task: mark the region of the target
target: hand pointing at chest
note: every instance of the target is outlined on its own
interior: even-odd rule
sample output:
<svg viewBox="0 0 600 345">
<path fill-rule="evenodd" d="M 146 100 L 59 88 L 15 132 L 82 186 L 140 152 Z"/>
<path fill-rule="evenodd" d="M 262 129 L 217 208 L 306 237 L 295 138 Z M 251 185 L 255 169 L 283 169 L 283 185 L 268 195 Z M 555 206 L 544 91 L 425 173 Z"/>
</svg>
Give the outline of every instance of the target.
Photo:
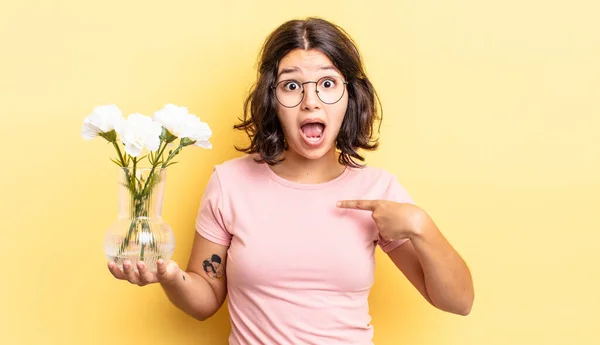
<svg viewBox="0 0 600 345">
<path fill-rule="evenodd" d="M 337 203 L 337 207 L 342 208 L 360 210 L 366 212 L 370 212 L 378 228 L 381 237 L 385 240 L 390 241 L 409 238 L 419 234 L 427 217 L 426 213 L 420 208 L 415 205 L 384 200 L 342 200 Z"/>
</svg>

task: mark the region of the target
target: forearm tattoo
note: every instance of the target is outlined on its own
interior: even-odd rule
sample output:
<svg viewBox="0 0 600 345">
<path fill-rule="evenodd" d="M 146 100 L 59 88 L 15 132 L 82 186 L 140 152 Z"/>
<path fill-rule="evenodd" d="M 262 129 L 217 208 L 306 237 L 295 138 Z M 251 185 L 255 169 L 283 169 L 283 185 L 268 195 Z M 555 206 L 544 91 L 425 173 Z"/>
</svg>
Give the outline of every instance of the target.
<svg viewBox="0 0 600 345">
<path fill-rule="evenodd" d="M 203 268 L 205 272 L 210 278 L 215 279 L 221 279 L 224 275 L 224 268 L 222 264 L 222 260 L 219 255 L 214 254 L 208 258 L 203 261 Z"/>
</svg>

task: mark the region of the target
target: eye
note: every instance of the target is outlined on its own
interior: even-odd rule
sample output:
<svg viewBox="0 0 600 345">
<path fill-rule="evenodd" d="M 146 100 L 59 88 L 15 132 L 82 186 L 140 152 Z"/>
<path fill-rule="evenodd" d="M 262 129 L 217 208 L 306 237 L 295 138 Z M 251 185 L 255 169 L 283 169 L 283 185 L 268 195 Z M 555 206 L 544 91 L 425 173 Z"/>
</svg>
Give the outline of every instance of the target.
<svg viewBox="0 0 600 345">
<path fill-rule="evenodd" d="M 294 81 L 287 81 L 282 83 L 284 91 L 296 91 L 300 89 L 300 85 L 298 82 Z"/>
<path fill-rule="evenodd" d="M 324 88 L 333 88 L 336 86 L 337 82 L 334 78 L 327 78 L 322 80 L 321 85 Z"/>
</svg>

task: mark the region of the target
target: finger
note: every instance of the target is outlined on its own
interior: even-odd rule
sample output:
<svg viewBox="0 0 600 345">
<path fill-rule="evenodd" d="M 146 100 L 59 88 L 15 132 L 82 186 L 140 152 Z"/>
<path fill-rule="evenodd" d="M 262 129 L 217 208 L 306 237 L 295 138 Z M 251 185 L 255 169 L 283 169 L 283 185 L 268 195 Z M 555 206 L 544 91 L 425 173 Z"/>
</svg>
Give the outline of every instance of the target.
<svg viewBox="0 0 600 345">
<path fill-rule="evenodd" d="M 156 278 L 154 274 L 149 270 L 144 262 L 140 261 L 139 261 L 137 265 L 140 279 L 141 283 L 146 284 L 148 284 L 156 282 Z"/>
<path fill-rule="evenodd" d="M 133 268 L 130 261 L 126 260 L 123 264 L 123 271 L 127 280 L 131 283 L 134 284 L 138 284 L 140 283 L 139 278 L 137 274 Z"/>
<path fill-rule="evenodd" d="M 170 260 L 167 264 L 164 260 L 160 259 L 157 262 L 157 275 L 159 280 L 163 281 L 167 280 L 172 277 L 173 271 L 173 262 L 171 261 Z"/>
<path fill-rule="evenodd" d="M 166 264 L 163 260 L 159 260 L 161 263 L 157 262 L 157 268 L 158 280 L 162 283 L 167 283 L 171 282 L 176 278 L 176 274 L 179 270 L 178 266 L 175 261 L 169 260 Z"/>
<path fill-rule="evenodd" d="M 337 206 L 340 208 L 347 208 L 373 211 L 379 203 L 379 201 L 377 200 L 341 200 L 343 201 L 338 201 Z"/>
<path fill-rule="evenodd" d="M 163 259 L 159 259 L 158 261 L 157 259 L 157 274 L 159 277 L 160 278 L 164 277 L 167 273 L 166 265 Z"/>
<path fill-rule="evenodd" d="M 123 272 L 118 266 L 115 262 L 109 261 L 107 265 L 109 270 L 114 277 L 121 280 L 125 280 L 126 278 Z"/>
</svg>

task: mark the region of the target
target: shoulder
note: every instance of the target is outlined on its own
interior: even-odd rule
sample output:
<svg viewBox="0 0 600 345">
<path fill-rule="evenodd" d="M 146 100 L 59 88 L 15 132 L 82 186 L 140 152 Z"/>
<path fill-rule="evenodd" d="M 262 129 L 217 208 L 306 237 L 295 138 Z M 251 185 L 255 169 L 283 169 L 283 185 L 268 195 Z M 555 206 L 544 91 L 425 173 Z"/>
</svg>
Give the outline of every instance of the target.
<svg viewBox="0 0 600 345">
<path fill-rule="evenodd" d="M 247 191 L 260 184 L 264 180 L 266 175 L 264 163 L 257 162 L 252 155 L 246 155 L 230 159 L 214 165 L 210 180 L 214 180 L 223 194 L 237 193 L 243 190 Z"/>
<path fill-rule="evenodd" d="M 209 200 L 225 210 L 229 210 L 233 201 L 242 194 L 250 194 L 250 188 L 255 184 L 251 183 L 256 180 L 261 168 L 259 164 L 249 155 L 245 155 L 240 157 L 232 158 L 217 164 L 213 168 L 204 191 L 204 199 Z"/>
<path fill-rule="evenodd" d="M 250 155 L 246 155 L 234 158 L 227 160 L 215 165 L 214 169 L 215 173 L 219 175 L 219 178 L 234 178 L 242 176 L 251 176 L 256 174 L 260 172 L 262 168 L 261 163 L 255 162 L 254 156 Z"/>
<path fill-rule="evenodd" d="M 385 187 L 397 181 L 396 176 L 389 171 L 383 168 L 379 167 L 369 166 L 368 165 L 360 168 L 349 167 L 350 173 L 353 177 L 363 183 Z"/>
<path fill-rule="evenodd" d="M 375 197 L 390 200 L 402 202 L 408 202 L 412 203 L 413 201 L 406 189 L 400 182 L 397 177 L 397 174 L 384 168 L 369 166 L 365 166 L 361 168 L 350 168 L 356 182 L 365 187 L 372 192 Z"/>
</svg>

